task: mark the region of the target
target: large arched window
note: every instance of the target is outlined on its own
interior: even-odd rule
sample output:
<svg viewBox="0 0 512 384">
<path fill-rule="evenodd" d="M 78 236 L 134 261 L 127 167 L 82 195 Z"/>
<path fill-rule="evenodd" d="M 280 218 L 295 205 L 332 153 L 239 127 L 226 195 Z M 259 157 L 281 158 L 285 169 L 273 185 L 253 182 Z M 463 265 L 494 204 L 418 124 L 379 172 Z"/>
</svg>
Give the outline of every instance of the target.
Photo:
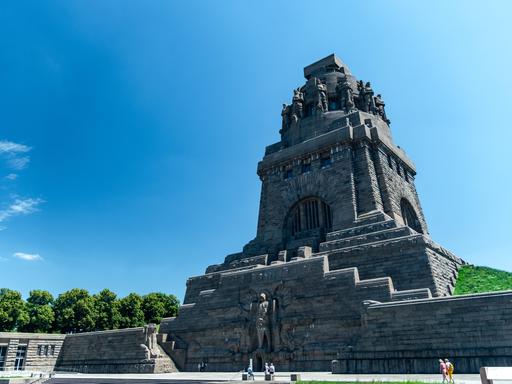
<svg viewBox="0 0 512 384">
<path fill-rule="evenodd" d="M 401 208 L 401 214 L 405 224 L 419 233 L 423 233 L 423 231 L 417 215 L 414 209 L 408 200 L 402 197 L 400 204 Z"/>
<path fill-rule="evenodd" d="M 311 197 L 302 200 L 297 203 L 290 209 L 285 226 L 285 237 L 299 238 L 314 235 L 325 230 L 330 230 L 332 227 L 332 212 L 328 204 L 318 198 Z"/>
</svg>

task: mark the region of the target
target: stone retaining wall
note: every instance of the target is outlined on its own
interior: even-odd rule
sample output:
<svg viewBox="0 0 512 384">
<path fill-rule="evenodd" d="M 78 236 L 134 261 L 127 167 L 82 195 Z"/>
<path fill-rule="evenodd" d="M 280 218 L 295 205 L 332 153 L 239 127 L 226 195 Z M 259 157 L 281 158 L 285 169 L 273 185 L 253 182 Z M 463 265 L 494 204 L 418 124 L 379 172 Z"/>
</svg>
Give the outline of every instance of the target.
<svg viewBox="0 0 512 384">
<path fill-rule="evenodd" d="M 367 308 L 366 319 L 361 338 L 352 346 L 347 346 L 338 353 L 338 359 L 332 366 L 335 373 L 429 373 L 438 372 L 438 358 L 449 358 L 454 364 L 458 373 L 478 373 L 480 366 L 512 366 L 512 291 L 429 299 L 393 303 L 373 304 Z"/>
</svg>

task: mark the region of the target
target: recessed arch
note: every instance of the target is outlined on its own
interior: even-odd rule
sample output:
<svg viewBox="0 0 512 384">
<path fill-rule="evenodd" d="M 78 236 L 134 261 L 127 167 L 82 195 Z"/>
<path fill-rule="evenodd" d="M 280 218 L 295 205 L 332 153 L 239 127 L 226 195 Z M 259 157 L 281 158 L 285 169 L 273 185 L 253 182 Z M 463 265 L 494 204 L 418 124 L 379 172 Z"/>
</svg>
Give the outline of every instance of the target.
<svg viewBox="0 0 512 384">
<path fill-rule="evenodd" d="M 308 197 L 300 200 L 291 207 L 285 219 L 283 235 L 285 244 L 290 240 L 294 240 L 322 235 L 326 232 L 332 229 L 333 215 L 331 208 L 325 201 L 317 197 Z"/>
<path fill-rule="evenodd" d="M 406 225 L 415 230 L 416 232 L 423 233 L 422 227 L 415 210 L 410 202 L 406 198 L 402 198 L 400 202 L 401 214 L 405 225 Z"/>
</svg>

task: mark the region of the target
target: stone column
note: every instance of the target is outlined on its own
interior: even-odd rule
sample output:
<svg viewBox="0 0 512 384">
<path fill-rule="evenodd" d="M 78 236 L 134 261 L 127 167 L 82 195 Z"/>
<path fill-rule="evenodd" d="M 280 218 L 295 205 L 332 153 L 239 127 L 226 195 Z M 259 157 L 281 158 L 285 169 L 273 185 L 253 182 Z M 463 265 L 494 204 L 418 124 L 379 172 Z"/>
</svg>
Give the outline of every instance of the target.
<svg viewBox="0 0 512 384">
<path fill-rule="evenodd" d="M 383 205 L 374 163 L 372 159 L 370 143 L 364 140 L 355 143 L 355 155 L 353 160 L 354 164 L 354 175 L 356 188 L 357 206 L 357 211 L 358 215 L 377 210 L 383 211 Z"/>
</svg>

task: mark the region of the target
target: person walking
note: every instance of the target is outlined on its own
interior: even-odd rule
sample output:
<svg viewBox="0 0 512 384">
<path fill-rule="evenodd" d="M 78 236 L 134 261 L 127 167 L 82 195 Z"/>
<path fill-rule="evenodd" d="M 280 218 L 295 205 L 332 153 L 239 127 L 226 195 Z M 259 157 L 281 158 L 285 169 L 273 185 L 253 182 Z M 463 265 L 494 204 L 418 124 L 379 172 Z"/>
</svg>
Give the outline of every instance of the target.
<svg viewBox="0 0 512 384">
<path fill-rule="evenodd" d="M 454 372 L 454 365 L 447 359 L 445 359 L 445 362 L 448 375 L 449 381 L 449 383 L 454 384 L 453 374 Z"/>
<path fill-rule="evenodd" d="M 275 374 L 275 367 L 271 361 L 269 368 L 269 372 L 271 375 Z"/>
<path fill-rule="evenodd" d="M 253 380 L 255 380 L 255 378 L 252 367 L 250 364 L 249 367 L 247 369 L 247 373 L 249 378 Z"/>
<path fill-rule="evenodd" d="M 446 383 L 448 383 L 447 374 L 447 367 L 445 362 L 441 359 L 439 359 L 439 370 L 442 375 L 443 380 L 442 381 L 443 384 Z"/>
</svg>

